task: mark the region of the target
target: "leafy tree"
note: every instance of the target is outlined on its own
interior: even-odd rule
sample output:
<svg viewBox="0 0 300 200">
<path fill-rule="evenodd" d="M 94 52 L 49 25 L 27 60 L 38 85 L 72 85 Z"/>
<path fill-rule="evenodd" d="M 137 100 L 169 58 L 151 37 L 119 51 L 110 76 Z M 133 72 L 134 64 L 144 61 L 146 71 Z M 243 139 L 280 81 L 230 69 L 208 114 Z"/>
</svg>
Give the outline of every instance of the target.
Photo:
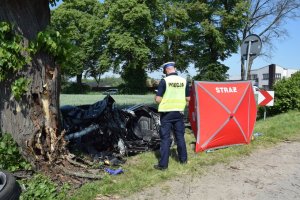
<svg viewBox="0 0 300 200">
<path fill-rule="evenodd" d="M 155 42 L 152 46 L 151 51 L 151 59 L 150 70 L 157 69 L 162 65 L 160 64 L 170 61 L 175 61 L 177 70 L 182 71 L 186 70 L 191 60 L 190 50 L 189 35 L 188 36 L 189 29 L 187 28 L 190 22 L 191 22 L 186 8 L 187 4 L 183 1 L 177 1 L 161 0 L 157 1 L 156 10 L 150 10 L 153 14 L 155 30 L 156 30 Z"/>
<path fill-rule="evenodd" d="M 191 1 L 188 6 L 188 11 L 191 21 L 189 26 L 192 49 L 191 55 L 198 73 L 195 77 L 195 79 L 206 80 L 213 80 L 218 81 L 225 80 L 227 77 L 226 73 L 229 68 L 219 61 L 223 61 L 233 53 L 237 52 L 239 44 L 239 40 L 238 35 L 239 31 L 247 19 L 244 14 L 247 12 L 247 2 L 242 0 L 224 1 Z"/>
<path fill-rule="evenodd" d="M 125 83 L 123 91 L 127 93 L 146 93 L 146 77 L 145 69 L 149 61 L 149 57 L 151 52 L 148 46 L 151 42 L 154 35 L 154 30 L 150 11 L 145 1 L 133 0 L 109 0 L 105 2 L 108 9 L 109 29 L 108 40 L 107 44 L 111 62 L 114 67 L 115 71 L 120 71 L 122 77 Z"/>
<path fill-rule="evenodd" d="M 266 56 L 271 54 L 273 46 L 272 41 L 288 36 L 287 32 L 283 26 L 287 20 L 299 18 L 300 14 L 299 10 L 300 8 L 300 0 L 247 0 L 250 7 L 249 12 L 246 13 L 248 20 L 243 26 L 241 30 L 241 36 L 240 40 L 244 39 L 250 34 L 254 33 L 260 36 L 262 40 L 264 50 L 265 51 L 261 54 Z M 241 76 L 244 80 L 245 72 L 244 59 L 241 59 Z M 252 63 L 249 63 L 247 75 L 248 75 L 247 79 L 250 79 L 250 74 Z"/>
<path fill-rule="evenodd" d="M 109 8 L 108 16 L 110 25 L 108 46 L 112 63 L 116 70 L 120 67 L 121 75 L 125 82 L 124 86 L 128 93 L 131 87 L 143 87 L 136 85 L 136 80 L 132 77 L 139 77 L 139 84 L 145 82 L 146 78 L 144 70 L 138 70 L 137 66 L 143 69 L 153 70 L 157 70 L 162 63 L 172 60 L 178 64 L 176 66 L 179 71 L 185 71 L 190 64 L 194 64 L 198 71 L 197 79 L 208 80 L 226 80 L 228 67 L 220 63 L 233 53 L 237 51 L 239 43 L 238 32 L 246 20 L 245 13 L 248 7 L 246 2 L 241 0 L 231 1 L 211 1 L 207 2 L 197 1 L 170 1 L 166 0 L 152 1 L 143 0 L 139 2 L 135 0 L 128 1 L 120 0 L 106 1 Z M 132 15 L 133 16 L 140 21 L 131 20 Z M 140 27 L 140 22 L 145 26 Z M 136 52 L 140 53 L 138 58 Z M 137 43 L 138 40 L 143 42 Z"/>
<path fill-rule="evenodd" d="M 146 85 L 147 75 L 146 77 L 145 69 L 150 71 L 157 70 L 162 63 L 172 60 L 177 63 L 177 68 L 181 71 L 187 68 L 189 60 L 187 49 L 188 45 L 184 43 L 187 39 L 187 35 L 184 30 L 187 24 L 188 17 L 184 7 L 183 2 L 178 2 L 161 0 L 157 1 L 147 0 L 142 1 L 132 0 L 129 1 L 121 0 L 115 1 L 105 1 L 109 7 L 108 17 L 111 25 L 108 46 L 110 50 L 112 60 L 116 70 L 120 68 L 121 76 L 125 82 L 121 87 L 121 91 L 128 93 L 143 93 L 147 92 Z"/>
<path fill-rule="evenodd" d="M 51 24 L 54 28 L 62 33 L 64 37 L 77 47 L 75 51 L 71 52 L 68 56 L 72 62 L 67 65 L 63 66 L 63 71 L 66 75 L 77 76 L 77 83 L 81 84 L 82 75 L 85 71 L 87 76 L 92 76 L 99 83 L 101 75 L 105 73 L 110 68 L 106 52 L 106 23 L 107 25 L 103 6 L 98 0 L 73 0 L 65 2 L 52 12 L 52 17 Z"/>
</svg>

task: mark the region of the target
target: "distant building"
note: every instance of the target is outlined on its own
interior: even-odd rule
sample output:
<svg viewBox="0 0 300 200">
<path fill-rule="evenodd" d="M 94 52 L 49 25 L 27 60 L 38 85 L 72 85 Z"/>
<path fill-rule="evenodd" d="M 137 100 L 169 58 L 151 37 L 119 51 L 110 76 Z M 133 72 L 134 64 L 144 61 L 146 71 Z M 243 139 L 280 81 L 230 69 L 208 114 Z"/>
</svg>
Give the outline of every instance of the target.
<svg viewBox="0 0 300 200">
<path fill-rule="evenodd" d="M 257 69 L 255 69 L 251 70 L 250 75 L 251 73 L 251 80 L 253 81 L 253 85 L 267 90 L 271 90 L 274 83 L 278 80 L 280 80 L 284 78 L 288 78 L 292 76 L 292 74 L 300 70 L 294 69 L 290 69 L 284 68 L 280 66 L 275 64 L 273 64 Z"/>
</svg>

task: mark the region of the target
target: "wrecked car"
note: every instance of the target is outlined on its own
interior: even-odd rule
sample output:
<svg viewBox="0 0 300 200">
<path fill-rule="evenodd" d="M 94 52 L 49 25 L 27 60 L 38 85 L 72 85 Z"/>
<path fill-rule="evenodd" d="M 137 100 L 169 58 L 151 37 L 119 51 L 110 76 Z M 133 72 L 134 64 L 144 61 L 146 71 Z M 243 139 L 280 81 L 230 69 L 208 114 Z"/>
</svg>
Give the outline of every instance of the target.
<svg viewBox="0 0 300 200">
<path fill-rule="evenodd" d="M 90 105 L 72 106 L 68 105 L 60 107 L 62 118 L 62 124 L 63 128 L 66 132 L 65 136 L 65 140 L 69 141 L 69 149 L 83 151 L 92 155 L 105 151 L 116 151 L 123 155 L 131 153 L 136 153 L 158 149 L 160 141 L 159 134 L 160 116 L 156 108 L 141 104 L 122 109 L 115 107 L 115 100 L 109 95 L 102 100 Z"/>
</svg>

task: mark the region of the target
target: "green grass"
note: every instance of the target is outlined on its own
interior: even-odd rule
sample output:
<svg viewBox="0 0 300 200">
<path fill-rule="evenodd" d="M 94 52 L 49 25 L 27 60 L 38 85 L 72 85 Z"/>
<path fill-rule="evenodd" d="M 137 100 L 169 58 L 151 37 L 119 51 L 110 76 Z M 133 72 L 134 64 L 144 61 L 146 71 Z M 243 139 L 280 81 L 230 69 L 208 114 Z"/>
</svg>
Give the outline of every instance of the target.
<svg viewBox="0 0 300 200">
<path fill-rule="evenodd" d="M 102 100 L 107 96 L 105 95 L 92 93 L 92 94 L 87 95 L 83 94 L 84 95 L 74 94 L 62 94 L 60 97 L 60 104 L 61 106 L 66 105 L 79 105 L 92 104 L 100 100 Z M 144 104 L 151 105 L 155 105 L 154 98 L 154 94 L 150 94 L 146 95 L 112 95 L 112 96 L 116 102 L 116 105 L 121 107 L 125 106 L 129 106 L 143 103 Z"/>
<path fill-rule="evenodd" d="M 187 128 L 186 133 L 186 139 L 188 151 L 189 161 L 188 165 L 180 165 L 176 160 L 176 156 L 171 156 L 168 170 L 164 171 L 158 171 L 153 169 L 153 164 L 157 164 L 157 152 L 149 152 L 140 154 L 135 156 L 129 157 L 127 161 L 122 167 L 125 173 L 117 176 L 104 175 L 106 176 L 102 180 L 85 184 L 72 195 L 71 199 L 75 200 L 84 199 L 86 200 L 93 199 L 98 195 L 107 195 L 126 196 L 135 192 L 141 191 L 143 188 L 155 185 L 172 178 L 183 176 L 187 174 L 202 174 L 211 166 L 217 163 L 226 163 L 238 157 L 251 154 L 249 153 L 258 148 L 264 148 L 269 147 L 281 141 L 295 139 L 295 138 L 299 139 L 300 131 L 300 112 L 290 111 L 291 112 L 268 118 L 265 121 L 261 120 L 256 123 L 255 130 L 254 132 L 261 132 L 263 135 L 253 140 L 250 145 L 235 146 L 223 149 L 217 150 L 211 153 L 194 153 L 191 144 L 196 141 L 193 135 Z M 176 151 L 175 147 L 172 147 L 172 152 Z"/>
</svg>

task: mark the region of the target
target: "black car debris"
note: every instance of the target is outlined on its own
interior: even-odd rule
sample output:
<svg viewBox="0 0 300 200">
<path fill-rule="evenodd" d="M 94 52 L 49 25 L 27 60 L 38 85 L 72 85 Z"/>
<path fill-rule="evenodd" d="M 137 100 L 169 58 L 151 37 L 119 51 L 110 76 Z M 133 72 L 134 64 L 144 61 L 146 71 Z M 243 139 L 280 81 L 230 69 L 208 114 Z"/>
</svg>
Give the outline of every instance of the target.
<svg viewBox="0 0 300 200">
<path fill-rule="evenodd" d="M 98 155 L 102 152 L 117 152 L 122 155 L 127 155 L 131 153 L 136 153 L 158 149 L 160 141 L 159 134 L 160 116 L 156 108 L 141 104 L 122 109 L 115 107 L 115 100 L 108 94 L 104 99 L 91 105 L 72 106 L 68 105 L 61 107 L 62 121 L 63 128 L 66 132 L 65 136 L 65 140 L 69 141 L 69 150 L 79 150 L 85 152 L 91 155 Z"/>
</svg>

